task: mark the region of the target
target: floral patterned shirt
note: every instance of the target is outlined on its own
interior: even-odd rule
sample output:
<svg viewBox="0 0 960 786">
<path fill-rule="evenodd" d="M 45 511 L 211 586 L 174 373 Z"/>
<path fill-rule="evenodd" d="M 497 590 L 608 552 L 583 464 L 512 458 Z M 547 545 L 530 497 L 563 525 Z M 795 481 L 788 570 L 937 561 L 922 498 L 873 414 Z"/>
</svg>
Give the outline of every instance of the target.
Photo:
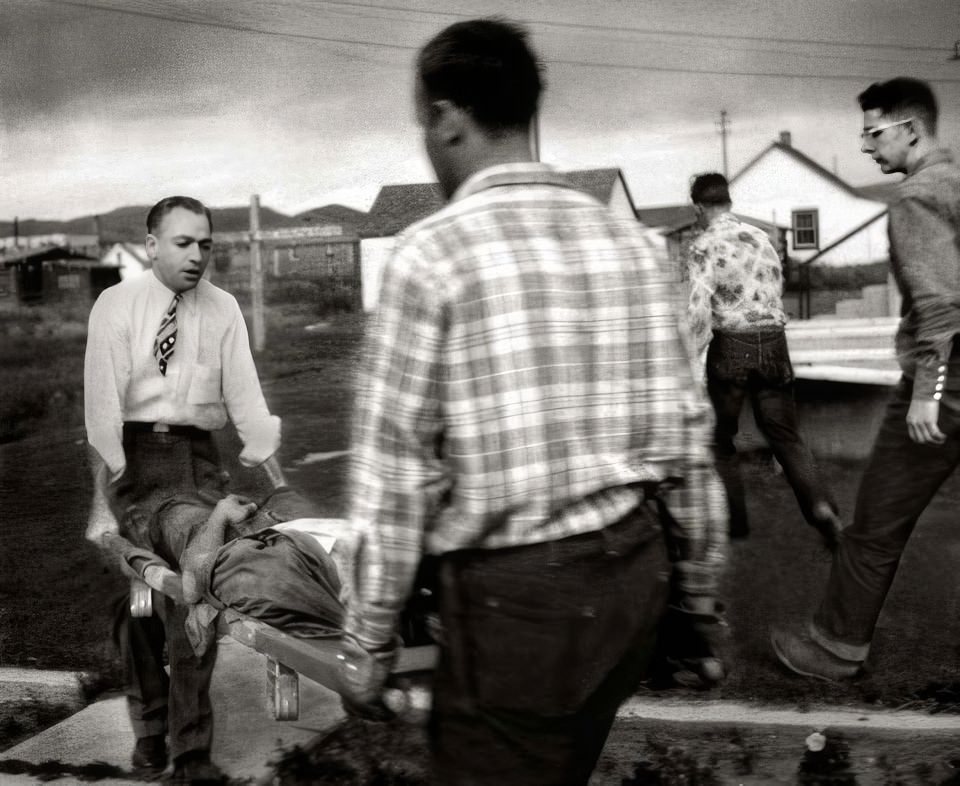
<svg viewBox="0 0 960 786">
<path fill-rule="evenodd" d="M 688 311 L 689 326 L 698 352 L 704 353 L 715 331 L 740 332 L 786 325 L 786 319 L 781 300 L 783 281 L 780 258 L 765 232 L 741 221 L 728 211 L 716 217 L 703 232 L 689 244 L 686 254 L 686 262 L 690 284 Z"/>
</svg>

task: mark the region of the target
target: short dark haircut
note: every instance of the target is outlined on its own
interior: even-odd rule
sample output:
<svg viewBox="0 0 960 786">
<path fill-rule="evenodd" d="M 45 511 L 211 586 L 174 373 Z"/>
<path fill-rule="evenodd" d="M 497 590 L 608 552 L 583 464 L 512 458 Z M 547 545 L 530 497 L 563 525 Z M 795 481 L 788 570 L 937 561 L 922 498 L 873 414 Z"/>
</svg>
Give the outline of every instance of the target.
<svg viewBox="0 0 960 786">
<path fill-rule="evenodd" d="M 915 118 L 923 124 L 928 133 L 932 134 L 936 133 L 939 112 L 936 98 L 928 83 L 920 80 L 906 77 L 898 77 L 885 82 L 872 84 L 857 97 L 862 111 L 878 109 L 886 116 L 892 116 L 898 119 Z"/>
<path fill-rule="evenodd" d="M 211 211 L 203 203 L 196 199 L 184 196 L 171 196 L 161 200 L 152 207 L 147 215 L 146 223 L 148 234 L 155 234 L 159 229 L 163 219 L 168 213 L 177 208 L 183 208 L 197 214 L 205 215 L 209 223 L 210 233 L 214 232 Z"/>
<path fill-rule="evenodd" d="M 528 46 L 526 30 L 515 24 L 499 18 L 486 18 L 455 23 L 442 30 L 422 48 L 417 58 L 417 71 L 427 100 L 448 100 L 457 106 L 469 110 L 477 123 L 489 132 L 527 129 L 536 112 L 543 87 L 540 61 Z"/>
<path fill-rule="evenodd" d="M 726 205 L 731 204 L 727 179 L 721 173 L 706 173 L 695 176 L 691 186 L 690 195 L 692 203 L 706 205 Z"/>
</svg>

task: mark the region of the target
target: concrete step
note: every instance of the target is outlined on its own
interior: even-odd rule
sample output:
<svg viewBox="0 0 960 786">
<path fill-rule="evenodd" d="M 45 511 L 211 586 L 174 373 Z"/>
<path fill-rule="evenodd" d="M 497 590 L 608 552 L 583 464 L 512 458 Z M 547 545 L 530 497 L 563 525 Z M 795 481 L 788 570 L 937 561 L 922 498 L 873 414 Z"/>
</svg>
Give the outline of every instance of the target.
<svg viewBox="0 0 960 786">
<path fill-rule="evenodd" d="M 80 672 L 6 667 L 1 667 L 0 672 L 0 704 L 15 702 L 19 703 L 35 701 L 51 705 L 59 704 L 79 710 L 85 702 L 82 686 L 82 676 Z"/>
<path fill-rule="evenodd" d="M 212 759 L 233 778 L 259 780 L 268 772 L 267 764 L 280 748 L 305 743 L 340 720 L 343 714 L 338 695 L 307 679 L 300 679 L 300 719 L 292 722 L 276 722 L 268 710 L 265 657 L 229 639 L 222 639 L 210 693 L 216 714 Z M 0 761 L 20 760 L 37 765 L 52 759 L 77 768 L 97 762 L 115 767 L 129 774 L 134 737 L 126 712 L 125 700 L 118 696 L 97 701 L 58 724 L 0 754 Z M 35 777 L 3 774 L 0 778 L 2 784 L 37 784 Z M 112 784 L 143 783 L 121 777 L 98 782 Z"/>
</svg>

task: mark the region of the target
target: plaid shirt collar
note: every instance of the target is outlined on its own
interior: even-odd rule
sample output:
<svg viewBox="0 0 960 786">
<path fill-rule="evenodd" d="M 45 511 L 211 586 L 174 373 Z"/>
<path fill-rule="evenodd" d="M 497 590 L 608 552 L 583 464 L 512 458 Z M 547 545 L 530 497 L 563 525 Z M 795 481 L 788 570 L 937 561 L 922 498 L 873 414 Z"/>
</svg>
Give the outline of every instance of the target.
<svg viewBox="0 0 960 786">
<path fill-rule="evenodd" d="M 474 173 L 459 186 L 451 198 L 451 202 L 457 201 L 471 195 L 493 187 L 521 185 L 551 185 L 574 188 L 573 184 L 548 165 L 538 162 L 515 162 L 487 167 Z"/>
</svg>

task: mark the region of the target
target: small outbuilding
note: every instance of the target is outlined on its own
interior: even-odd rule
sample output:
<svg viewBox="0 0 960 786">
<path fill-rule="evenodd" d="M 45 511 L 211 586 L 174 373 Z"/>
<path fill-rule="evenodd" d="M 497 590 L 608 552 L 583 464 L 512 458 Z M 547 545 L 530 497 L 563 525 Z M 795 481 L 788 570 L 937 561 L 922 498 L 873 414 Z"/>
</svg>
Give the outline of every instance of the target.
<svg viewBox="0 0 960 786">
<path fill-rule="evenodd" d="M 0 256 L 0 265 L 3 273 L 0 285 L 0 309 L 25 305 L 74 304 L 89 305 L 106 288 L 120 281 L 120 268 L 113 265 L 104 265 L 95 257 L 64 246 L 57 245 L 13 250 Z"/>
</svg>

